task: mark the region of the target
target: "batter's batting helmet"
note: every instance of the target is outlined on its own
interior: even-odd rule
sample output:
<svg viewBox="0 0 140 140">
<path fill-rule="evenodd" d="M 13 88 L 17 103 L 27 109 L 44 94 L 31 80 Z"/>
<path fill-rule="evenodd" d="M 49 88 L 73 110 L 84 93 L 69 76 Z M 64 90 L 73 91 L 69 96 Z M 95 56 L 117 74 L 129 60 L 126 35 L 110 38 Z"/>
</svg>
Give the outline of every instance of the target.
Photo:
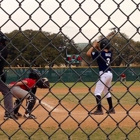
<svg viewBox="0 0 140 140">
<path fill-rule="evenodd" d="M 31 78 L 37 80 L 40 78 L 41 74 L 37 69 L 32 69 L 29 74 L 29 78 Z"/>
<path fill-rule="evenodd" d="M 100 44 L 100 48 L 103 49 L 110 49 L 110 41 L 108 39 L 104 38 L 105 39 L 101 40 Z"/>
</svg>

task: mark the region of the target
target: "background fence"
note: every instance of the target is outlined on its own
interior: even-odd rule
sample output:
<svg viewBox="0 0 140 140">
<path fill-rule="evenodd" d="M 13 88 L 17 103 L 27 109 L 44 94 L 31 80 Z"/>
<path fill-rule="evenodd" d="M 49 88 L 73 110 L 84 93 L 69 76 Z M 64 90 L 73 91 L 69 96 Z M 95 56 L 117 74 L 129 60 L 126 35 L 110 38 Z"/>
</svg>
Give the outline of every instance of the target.
<svg viewBox="0 0 140 140">
<path fill-rule="evenodd" d="M 80 68 L 82 67 L 77 68 L 73 68 L 69 67 L 71 68 L 38 68 L 38 69 L 42 75 L 42 77 L 47 77 L 51 83 L 62 82 L 93 82 L 97 81 L 98 77 L 98 69 L 97 67 L 89 68 Z M 140 71 L 140 67 L 112 67 L 113 77 L 113 81 L 116 82 L 120 80 L 120 75 L 123 73 L 125 73 L 127 78 L 126 77 L 127 81 L 139 81 Z M 12 70 L 10 69 L 5 70 L 5 71 L 7 74 L 7 83 L 9 83 L 13 81 L 16 81 L 20 79 L 28 77 L 29 69 L 27 68 L 12 68 Z"/>
</svg>

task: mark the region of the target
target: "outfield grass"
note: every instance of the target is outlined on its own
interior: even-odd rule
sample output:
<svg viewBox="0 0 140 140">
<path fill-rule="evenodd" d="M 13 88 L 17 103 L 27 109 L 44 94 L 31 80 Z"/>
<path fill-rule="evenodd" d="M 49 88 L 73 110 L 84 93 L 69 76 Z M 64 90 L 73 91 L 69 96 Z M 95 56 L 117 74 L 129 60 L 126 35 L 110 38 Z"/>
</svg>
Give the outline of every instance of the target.
<svg viewBox="0 0 140 140">
<path fill-rule="evenodd" d="M 84 82 L 70 83 L 64 83 L 61 82 L 57 83 L 51 83 L 51 87 L 52 86 L 56 88 L 63 88 L 67 86 L 70 87 L 78 87 L 76 88 L 81 87 L 86 87 L 86 86 L 90 87 L 95 85 L 97 83 L 95 82 L 86 82 L 82 83 Z M 127 81 L 126 85 L 127 87 L 130 86 L 140 86 L 140 82 L 136 81 L 138 82 L 132 81 Z M 112 85 L 118 87 L 125 87 L 125 84 L 120 84 L 120 82 L 112 82 Z"/>
<path fill-rule="evenodd" d="M 94 85 L 96 84 L 92 82 L 88 82 L 82 83 L 83 82 L 78 82 L 76 83 L 51 83 L 51 87 L 60 88 L 70 87 L 79 88 L 88 86 L 89 87 L 93 85 Z"/>
<path fill-rule="evenodd" d="M 134 91 L 136 92 L 131 93 L 131 91 L 127 91 L 127 88 L 125 92 L 120 89 L 125 88 L 133 86 L 134 87 L 138 87 L 140 86 L 140 82 L 133 82 L 129 81 L 131 82 L 127 82 L 126 86 L 122 84 L 119 83 L 121 82 L 114 83 L 113 81 L 112 84 L 113 85 L 112 89 L 114 88 L 118 88 L 119 90 L 120 91 L 112 91 L 112 96 L 114 105 L 115 104 L 120 103 L 126 105 L 132 105 L 137 103 L 137 99 L 139 99 L 138 102 L 140 105 L 140 92 L 138 91 Z M 56 98 L 56 97 L 61 100 L 68 102 L 75 103 L 75 104 L 79 103 L 79 99 L 83 105 L 91 104 L 95 103 L 95 99 L 93 91 L 86 93 L 84 91 L 79 93 L 78 94 L 73 92 L 69 92 L 65 94 L 58 94 L 54 93 L 52 94 L 48 94 L 48 97 L 52 98 Z M 54 88 L 62 89 L 65 88 L 88 88 L 95 87 L 95 84 L 97 83 L 87 82 L 83 83 L 81 82 L 77 82 L 79 83 L 74 84 L 76 83 L 51 83 L 51 87 Z M 105 99 L 104 100 L 103 98 L 102 103 L 106 105 L 107 103 Z M 4 98 L 3 97 L 1 93 L 0 95 L 0 99 Z M 104 96 L 103 94 L 102 96 Z"/>
<path fill-rule="evenodd" d="M 128 89 L 128 92 L 127 89 L 128 87 L 132 87 L 132 85 L 134 89 L 134 87 L 138 87 L 140 86 L 140 82 L 132 83 L 134 82 L 127 82 L 126 86 L 122 84 L 118 83 L 120 82 L 114 83 L 113 81 L 112 86 L 113 84 L 112 89 L 114 88 L 118 88 L 118 90 L 116 91 L 112 91 L 112 93 L 113 103 L 115 104 L 119 103 L 127 105 L 132 105 L 137 103 L 137 99 L 140 98 L 140 94 L 139 90 L 132 92 L 132 91 Z M 77 92 L 71 92 L 64 94 L 58 94 L 52 93 L 54 94 L 49 94 L 48 97 L 55 98 L 55 96 L 59 99 L 64 101 L 73 103 L 77 104 L 79 101 L 80 99 L 81 103 L 82 103 L 86 105 L 95 103 L 94 95 L 93 91 L 86 93 L 84 91 L 77 94 Z M 90 82 L 82 83 L 80 82 L 75 84 L 71 83 L 65 83 L 67 84 L 59 83 L 55 84 L 53 83 L 50 85 L 54 88 L 58 88 L 59 89 L 66 88 L 66 86 L 74 88 L 90 88 L 96 85 L 95 84 L 95 83 Z M 102 101 L 105 105 L 107 104 L 106 100 L 103 99 Z M 127 90 L 124 91 L 120 90 L 123 88 Z M 140 103 L 140 99 L 138 102 Z M 102 96 L 104 96 L 103 94 Z"/>
</svg>

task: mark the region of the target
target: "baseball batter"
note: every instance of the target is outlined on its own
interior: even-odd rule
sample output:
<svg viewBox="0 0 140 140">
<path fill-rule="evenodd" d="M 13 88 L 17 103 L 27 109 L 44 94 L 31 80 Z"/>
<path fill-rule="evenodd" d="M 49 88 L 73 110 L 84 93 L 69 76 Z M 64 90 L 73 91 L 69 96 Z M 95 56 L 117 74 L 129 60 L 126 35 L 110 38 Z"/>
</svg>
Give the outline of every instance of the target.
<svg viewBox="0 0 140 140">
<path fill-rule="evenodd" d="M 94 93 L 96 98 L 97 105 L 97 109 L 93 112 L 91 112 L 91 114 L 98 115 L 103 115 L 103 112 L 101 102 L 101 97 L 102 93 L 104 93 L 106 98 L 108 102 L 109 108 L 106 112 L 106 113 L 111 114 L 115 114 L 115 111 L 112 104 L 112 99 L 110 91 L 111 84 L 113 76 L 110 67 L 110 63 L 112 59 L 112 53 L 113 52 L 109 51 L 111 45 L 108 39 L 104 38 L 100 43 L 96 41 L 94 42 L 92 47 L 87 51 L 87 56 L 93 57 L 91 58 L 94 60 L 96 60 L 99 67 L 99 79 L 96 85 Z M 94 51 L 95 50 L 97 51 Z"/>
</svg>

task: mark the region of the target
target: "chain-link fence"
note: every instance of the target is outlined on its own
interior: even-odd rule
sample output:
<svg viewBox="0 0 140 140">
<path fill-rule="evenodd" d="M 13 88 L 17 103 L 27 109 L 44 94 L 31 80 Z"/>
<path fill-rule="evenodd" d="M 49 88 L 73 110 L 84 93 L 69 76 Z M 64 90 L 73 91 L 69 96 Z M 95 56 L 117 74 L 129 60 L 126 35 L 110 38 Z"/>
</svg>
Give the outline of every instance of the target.
<svg viewBox="0 0 140 140">
<path fill-rule="evenodd" d="M 0 137 L 4 140 L 26 139 L 39 140 L 59 140 L 61 139 L 68 140 L 140 140 L 140 107 L 139 78 L 139 52 L 140 41 L 139 43 L 140 29 L 139 19 L 140 11 L 140 4 L 138 0 L 49 0 L 10 0 L 1 0 L 0 5 L 0 18 L 1 16 L 0 26 L 1 30 L 10 40 L 7 46 L 9 53 L 8 58 L 3 58 L 6 63 L 6 70 L 1 72 L 1 77 L 7 73 L 8 86 L 14 95 L 14 106 L 16 109 L 7 117 L 5 115 L 3 121 L 3 114 L 7 112 L 10 107 L 6 103 L 11 101 L 10 96 L 7 92 L 6 87 L 1 86 L 1 91 L 5 96 L 0 95 Z M 98 70 L 92 66 L 97 66 L 96 59 L 92 60 L 86 55 L 93 41 L 106 37 L 110 40 L 112 45 L 111 50 L 113 53 L 113 59 L 111 62 L 112 67 L 111 70 L 115 77 L 110 88 L 101 79 L 101 84 L 108 88 L 108 93 L 112 94 L 107 99 L 107 103 L 103 94 L 102 96 L 103 112 L 90 114 L 101 103 L 94 93 L 95 87 L 98 81 Z M 44 88 L 39 88 L 37 84 L 40 80 L 46 83 L 46 79 L 39 79 L 33 78 L 34 74 L 40 77 L 49 77 L 50 87 Z M 113 100 L 113 111 L 108 113 L 108 106 Z M 125 72 L 126 77 L 119 77 Z M 34 80 L 28 82 L 27 77 Z M 1 49 L 1 61 L 3 60 L 2 51 Z M 112 34 L 107 35 L 110 29 Z M 36 67 L 40 72 L 34 71 Z M 16 87 L 14 90 L 11 86 Z M 80 46 L 84 43 L 84 47 Z M 124 82 L 121 78 L 125 78 Z"/>
</svg>

